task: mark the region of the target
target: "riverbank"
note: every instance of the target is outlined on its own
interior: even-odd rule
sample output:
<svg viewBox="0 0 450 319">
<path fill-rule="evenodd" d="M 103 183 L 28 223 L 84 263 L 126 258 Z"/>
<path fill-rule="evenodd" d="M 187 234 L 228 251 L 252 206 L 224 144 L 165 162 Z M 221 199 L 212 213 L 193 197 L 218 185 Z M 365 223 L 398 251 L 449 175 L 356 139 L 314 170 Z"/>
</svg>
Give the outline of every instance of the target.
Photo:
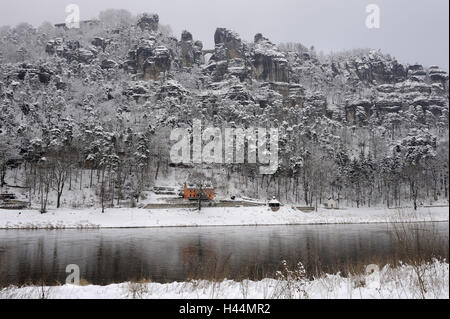
<svg viewBox="0 0 450 319">
<path fill-rule="evenodd" d="M 420 208 L 417 212 L 411 209 L 353 208 L 334 210 L 321 209 L 317 212 L 305 213 L 290 207 L 283 207 L 279 212 L 273 212 L 265 207 L 240 207 L 238 208 L 205 208 L 200 211 L 188 209 L 176 209 L 154 210 L 130 208 L 107 209 L 103 215 L 100 209 L 66 209 L 50 210 L 45 214 L 41 214 L 36 210 L 0 210 L 0 229 L 85 229 L 108 228 L 139 228 L 162 227 L 189 227 L 212 226 L 252 226 L 275 225 L 342 224 L 382 223 L 391 222 L 438 222 L 449 221 L 449 207 Z"/>
<path fill-rule="evenodd" d="M 449 299 L 449 263 L 436 261 L 417 267 L 406 265 L 396 268 L 391 268 L 387 266 L 380 270 L 366 275 L 352 275 L 345 277 L 338 275 L 325 275 L 318 279 L 308 280 L 294 274 L 280 279 L 265 279 L 261 281 L 246 281 L 238 282 L 226 280 L 221 282 L 197 281 L 163 284 L 142 282 L 138 283 L 125 283 L 106 286 L 79 286 L 69 285 L 50 287 L 33 286 L 25 287 L 10 287 L 0 290 L 0 299 Z"/>
</svg>

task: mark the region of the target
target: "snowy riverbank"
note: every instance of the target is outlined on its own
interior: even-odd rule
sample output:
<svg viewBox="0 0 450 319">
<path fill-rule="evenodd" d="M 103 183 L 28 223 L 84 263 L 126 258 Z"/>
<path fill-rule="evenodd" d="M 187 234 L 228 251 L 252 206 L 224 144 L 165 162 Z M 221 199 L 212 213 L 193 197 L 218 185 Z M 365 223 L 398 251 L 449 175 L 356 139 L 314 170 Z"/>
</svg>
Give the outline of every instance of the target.
<svg viewBox="0 0 450 319">
<path fill-rule="evenodd" d="M 115 228 L 162 227 L 232 226 L 319 224 L 333 224 L 405 222 L 449 221 L 449 207 L 420 208 L 416 213 L 411 209 L 387 209 L 365 208 L 359 209 L 353 208 L 338 210 L 319 210 L 318 212 L 304 213 L 289 207 L 284 207 L 278 212 L 273 212 L 265 207 L 242 207 L 240 208 L 204 208 L 201 212 L 187 209 L 151 210 L 134 208 L 108 209 L 103 215 L 100 209 L 83 209 L 79 210 L 71 209 L 50 210 L 47 214 L 41 214 L 36 210 L 22 210 L 18 211 L 0 210 L 0 229 L 40 229 Z"/>
<path fill-rule="evenodd" d="M 194 281 L 179 283 L 162 284 L 154 283 L 127 283 L 104 286 L 80 286 L 68 285 L 52 287 L 40 287 L 36 286 L 22 287 L 10 287 L 0 290 L 0 299 L 130 299 L 134 298 L 151 299 L 277 299 L 297 299 L 301 298 L 316 299 L 425 299 L 449 299 L 449 263 L 435 261 L 435 263 L 423 264 L 419 271 L 423 285 L 419 284 L 418 273 L 413 267 L 405 265 L 394 269 L 386 267 L 369 275 L 356 275 L 345 278 L 339 275 L 327 275 L 317 279 L 311 280 L 302 279 L 298 280 L 285 280 L 265 279 L 259 282 L 249 281 L 238 282 L 226 280 L 222 282 Z"/>
</svg>

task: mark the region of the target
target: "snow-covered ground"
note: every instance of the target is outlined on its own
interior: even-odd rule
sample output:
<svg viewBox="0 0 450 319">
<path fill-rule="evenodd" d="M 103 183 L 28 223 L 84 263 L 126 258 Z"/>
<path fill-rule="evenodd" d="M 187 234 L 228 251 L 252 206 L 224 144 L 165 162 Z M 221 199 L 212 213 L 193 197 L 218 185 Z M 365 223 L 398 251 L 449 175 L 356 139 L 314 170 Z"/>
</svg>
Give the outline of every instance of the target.
<svg viewBox="0 0 450 319">
<path fill-rule="evenodd" d="M 266 207 L 211 208 L 204 208 L 201 212 L 191 209 L 175 209 L 153 210 L 134 208 L 127 208 L 107 209 L 103 215 L 100 209 L 67 209 L 51 210 L 46 214 L 41 214 L 36 210 L 0 210 L 0 229 L 58 229 L 81 228 L 126 228 L 149 227 L 185 227 L 208 226 L 238 226 L 314 224 L 324 224 L 406 222 L 449 221 L 449 207 L 420 208 L 416 213 L 411 209 L 353 208 L 334 210 L 319 209 L 319 212 L 304 213 L 293 208 L 285 206 L 279 212 L 273 212 Z"/>
<path fill-rule="evenodd" d="M 345 278 L 339 275 L 327 275 L 321 278 L 312 280 L 285 280 L 265 279 L 259 282 L 249 281 L 238 282 L 226 280 L 222 282 L 194 281 L 179 283 L 162 284 L 154 283 L 127 283 L 104 286 L 78 286 L 70 285 L 51 287 L 10 287 L 0 290 L 0 299 L 37 299 L 41 298 L 58 299 L 118 299 L 131 298 L 158 299 L 274 299 L 282 298 L 293 299 L 303 298 L 314 299 L 410 299 L 414 298 L 449 299 L 449 263 L 436 261 L 421 267 L 416 271 L 413 267 L 405 265 L 394 269 L 386 267 L 369 275 L 351 276 Z M 423 285 L 419 284 L 418 272 Z"/>
</svg>

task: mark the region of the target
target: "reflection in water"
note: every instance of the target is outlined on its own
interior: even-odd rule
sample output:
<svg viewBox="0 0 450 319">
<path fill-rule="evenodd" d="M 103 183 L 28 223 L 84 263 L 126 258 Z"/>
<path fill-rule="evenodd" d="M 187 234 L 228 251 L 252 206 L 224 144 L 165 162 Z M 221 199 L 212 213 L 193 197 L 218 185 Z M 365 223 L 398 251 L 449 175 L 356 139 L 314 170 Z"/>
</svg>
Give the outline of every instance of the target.
<svg viewBox="0 0 450 319">
<path fill-rule="evenodd" d="M 82 278 L 91 283 L 102 285 L 140 279 L 150 279 L 157 282 L 181 281 L 198 276 L 220 276 L 235 279 L 250 275 L 256 278 L 260 278 L 272 273 L 279 268 L 280 261 L 284 259 L 292 264 L 301 261 L 310 272 L 335 272 L 345 265 L 386 261 L 397 254 L 396 248 L 388 224 L 376 225 L 345 225 L 246 227 L 174 228 L 147 229 L 33 231 L 0 231 L 0 282 L 8 284 L 24 284 L 43 280 L 48 283 L 64 283 L 67 275 L 64 270 L 68 264 L 76 264 L 80 266 Z M 447 243 L 447 248 L 437 247 L 438 253 L 448 257 L 448 223 L 436 223 L 425 226 Z M 430 242 L 426 237 L 419 238 L 421 243 Z"/>
</svg>

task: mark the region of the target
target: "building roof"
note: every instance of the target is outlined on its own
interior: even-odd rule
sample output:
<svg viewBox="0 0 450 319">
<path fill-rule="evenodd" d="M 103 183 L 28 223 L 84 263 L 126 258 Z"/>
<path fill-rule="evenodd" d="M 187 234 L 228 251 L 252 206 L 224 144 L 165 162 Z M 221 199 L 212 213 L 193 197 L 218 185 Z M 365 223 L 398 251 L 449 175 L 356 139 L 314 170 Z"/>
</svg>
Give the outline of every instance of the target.
<svg viewBox="0 0 450 319">
<path fill-rule="evenodd" d="M 202 189 L 213 189 L 215 188 L 211 185 L 213 184 L 208 183 L 204 183 L 203 185 L 202 183 Z M 193 189 L 195 189 L 199 186 L 196 184 L 190 183 L 186 183 L 186 188 Z"/>
<path fill-rule="evenodd" d="M 273 205 L 280 204 L 280 202 L 274 198 L 270 201 L 269 200 L 269 204 L 275 204 Z"/>
</svg>

